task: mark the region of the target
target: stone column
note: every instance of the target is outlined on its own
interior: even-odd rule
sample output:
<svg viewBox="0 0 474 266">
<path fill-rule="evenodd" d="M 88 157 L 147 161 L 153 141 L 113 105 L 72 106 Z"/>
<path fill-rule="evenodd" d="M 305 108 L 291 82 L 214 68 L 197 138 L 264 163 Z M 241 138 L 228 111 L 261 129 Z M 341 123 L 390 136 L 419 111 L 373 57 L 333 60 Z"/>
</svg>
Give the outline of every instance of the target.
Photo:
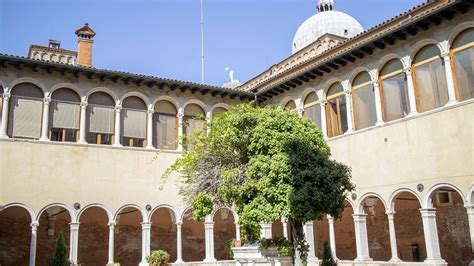
<svg viewBox="0 0 474 266">
<path fill-rule="evenodd" d="M 2 122 L 1 127 L 0 138 L 8 138 L 7 130 L 8 128 L 9 108 L 9 102 L 11 95 L 9 92 L 5 92 L 3 95 L 2 115 Z"/>
<path fill-rule="evenodd" d="M 397 244 L 396 237 L 396 233 L 394 221 L 394 216 L 395 212 L 389 212 L 385 213 L 387 214 L 389 226 L 389 234 L 390 240 L 391 252 L 392 256 L 390 260 L 392 262 L 398 262 L 402 261 L 398 258 Z"/>
<path fill-rule="evenodd" d="M 320 101 L 321 115 L 321 128 L 324 139 L 325 138 L 329 137 L 327 135 L 326 113 L 326 110 L 325 105 L 326 107 L 327 101 L 326 100 L 322 100 Z"/>
<path fill-rule="evenodd" d="M 425 262 L 435 264 L 440 263 L 444 263 L 444 261 L 441 257 L 437 228 L 436 221 L 436 209 L 420 209 L 422 220 L 424 233 L 426 249 L 427 257 Z"/>
<path fill-rule="evenodd" d="M 114 263 L 114 231 L 116 223 L 115 222 L 111 222 L 107 225 L 109 225 L 109 234 L 108 253 L 108 265 L 113 265 Z"/>
<path fill-rule="evenodd" d="M 455 104 L 458 102 L 456 98 L 456 94 L 455 89 L 453 75 L 451 65 L 451 61 L 450 54 L 451 53 L 447 52 L 442 54 L 442 55 L 444 62 L 446 77 L 447 84 L 448 96 L 449 99 L 446 105 L 450 105 Z"/>
<path fill-rule="evenodd" d="M 35 266 L 36 254 L 37 233 L 37 228 L 39 225 L 39 223 L 38 222 L 34 222 L 32 223 L 31 224 L 31 234 L 30 249 L 29 262 L 29 266 Z"/>
<path fill-rule="evenodd" d="M 261 238 L 270 239 L 272 239 L 272 223 L 260 223 L 261 227 Z"/>
<path fill-rule="evenodd" d="M 88 103 L 86 101 L 82 101 L 80 105 L 81 110 L 80 117 L 80 131 L 78 143 L 85 144 L 87 144 L 86 137 L 86 130 L 87 112 L 87 107 Z"/>
<path fill-rule="evenodd" d="M 114 142 L 113 146 L 116 146 L 121 147 L 122 145 L 120 140 L 121 138 L 121 111 L 122 107 L 118 105 L 115 108 L 115 123 L 114 138 Z"/>
<path fill-rule="evenodd" d="M 346 133 L 346 134 L 350 133 L 354 131 L 354 126 L 352 112 L 352 92 L 351 92 L 348 87 L 348 90 L 345 90 L 346 104 L 347 119 L 348 129 Z"/>
<path fill-rule="evenodd" d="M 309 246 L 308 255 L 308 260 L 313 260 L 311 261 L 317 260 L 317 257 L 315 251 L 316 251 L 316 247 L 314 239 L 314 229 L 313 222 L 311 221 L 305 224 L 303 228 L 304 232 L 305 239 Z"/>
<path fill-rule="evenodd" d="M 378 126 L 382 126 L 384 123 L 383 118 L 382 105 L 382 101 L 380 93 L 379 82 L 376 80 L 375 79 L 372 83 L 374 91 L 376 112 L 376 118 L 377 120 L 375 125 Z"/>
<path fill-rule="evenodd" d="M 214 223 L 212 215 L 207 215 L 205 219 L 204 225 L 205 229 L 205 250 L 206 256 L 204 260 L 204 262 L 215 262 L 216 260 L 214 256 L 214 234 L 213 236 Z"/>
<path fill-rule="evenodd" d="M 329 232 L 330 246 L 333 256 L 334 259 L 337 259 L 336 250 L 335 232 L 334 229 L 334 218 L 328 215 L 327 218 L 329 226 Z"/>
<path fill-rule="evenodd" d="M 71 222 L 70 225 L 70 259 L 71 265 L 77 265 L 78 249 L 78 239 L 79 227 L 80 223 L 78 222 Z"/>
<path fill-rule="evenodd" d="M 298 115 L 300 118 L 303 117 L 304 112 L 304 108 L 302 107 L 298 107 L 297 110 Z"/>
<path fill-rule="evenodd" d="M 366 219 L 367 214 L 353 214 L 355 230 L 356 245 L 357 251 L 357 257 L 354 261 L 372 261 L 372 260 L 369 255 L 368 242 L 367 234 Z"/>
<path fill-rule="evenodd" d="M 43 99 L 43 109 L 42 120 L 41 135 L 40 140 L 43 141 L 49 141 L 48 129 L 49 127 L 49 115 L 51 98 L 47 97 Z"/>
<path fill-rule="evenodd" d="M 465 207 L 467 212 L 468 220 L 470 235 L 471 244 L 472 254 L 474 254 L 474 204 L 465 205 Z M 474 266 L 474 258 L 469 265 L 472 266 Z"/>
<path fill-rule="evenodd" d="M 146 148 L 149 149 L 154 149 L 153 142 L 153 117 L 154 111 L 153 109 L 149 109 L 147 112 L 147 143 Z"/>
<path fill-rule="evenodd" d="M 238 222 L 235 223 L 236 237 L 236 241 L 240 241 L 241 240 L 240 235 L 240 224 L 239 226 Z"/>
<path fill-rule="evenodd" d="M 206 133 L 208 136 L 211 130 L 212 116 L 212 111 L 208 111 L 206 114 Z"/>
<path fill-rule="evenodd" d="M 182 259 L 182 222 L 180 221 L 178 222 L 176 222 L 176 226 L 177 230 L 176 229 L 177 235 L 177 259 L 175 263 L 177 264 L 185 262 Z"/>
<path fill-rule="evenodd" d="M 149 265 L 147 261 L 146 262 L 146 258 L 150 253 L 150 236 L 151 226 L 151 222 L 143 222 L 141 223 L 142 227 L 142 259 L 139 265 L 142 266 L 147 266 Z"/>
<path fill-rule="evenodd" d="M 184 110 L 185 109 L 181 108 L 180 109 L 178 112 L 178 144 L 177 151 L 183 151 L 183 136 L 184 124 L 183 126 L 184 120 Z"/>
<path fill-rule="evenodd" d="M 281 221 L 283 225 L 283 235 L 285 239 L 289 240 L 288 231 L 288 222 L 287 218 L 282 218 Z"/>
<path fill-rule="evenodd" d="M 407 79 L 407 86 L 408 96 L 409 100 L 410 112 L 408 115 L 408 116 L 412 116 L 417 114 L 416 96 L 414 86 L 412 71 L 412 69 L 411 67 L 407 67 L 403 69 Z"/>
</svg>

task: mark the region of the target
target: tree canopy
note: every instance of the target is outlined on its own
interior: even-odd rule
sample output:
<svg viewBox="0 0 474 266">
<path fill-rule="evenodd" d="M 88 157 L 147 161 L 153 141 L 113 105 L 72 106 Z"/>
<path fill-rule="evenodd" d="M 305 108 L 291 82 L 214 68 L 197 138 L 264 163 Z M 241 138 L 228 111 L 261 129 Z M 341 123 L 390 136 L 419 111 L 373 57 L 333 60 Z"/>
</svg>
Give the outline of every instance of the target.
<svg viewBox="0 0 474 266">
<path fill-rule="evenodd" d="M 285 110 L 275 106 L 255 107 L 250 104 L 241 104 L 232 107 L 226 112 L 214 117 L 208 134 L 196 134 L 192 139 L 193 149 L 184 153 L 167 172 L 177 171 L 181 174 L 183 184 L 180 192 L 193 208 L 193 219 L 202 220 L 216 208 L 223 206 L 232 206 L 238 214 L 244 240 L 251 241 L 258 239 L 260 235 L 260 223 L 278 220 L 283 216 L 289 220 L 292 229 L 293 243 L 304 258 L 306 253 L 303 231 L 303 223 L 317 219 L 321 219 L 328 214 L 338 219 L 344 209 L 345 194 L 355 188 L 350 179 L 351 175 L 348 167 L 331 159 L 330 150 L 319 129 L 308 119 L 299 117 L 295 111 Z"/>
</svg>

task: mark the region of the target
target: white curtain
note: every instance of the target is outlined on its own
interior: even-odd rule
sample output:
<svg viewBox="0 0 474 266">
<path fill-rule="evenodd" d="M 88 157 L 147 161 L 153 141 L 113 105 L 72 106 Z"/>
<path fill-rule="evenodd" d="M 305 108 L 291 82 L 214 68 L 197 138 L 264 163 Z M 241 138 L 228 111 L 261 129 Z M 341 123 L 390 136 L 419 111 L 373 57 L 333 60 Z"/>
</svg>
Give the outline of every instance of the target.
<svg viewBox="0 0 474 266">
<path fill-rule="evenodd" d="M 135 138 L 139 138 L 143 139 L 146 138 L 146 124 L 147 116 L 146 111 L 129 109 L 122 109 L 123 127 L 123 136 L 128 137 Z"/>
<path fill-rule="evenodd" d="M 38 138 L 40 137 L 41 124 L 42 118 L 42 111 L 43 103 L 41 99 L 24 98 L 12 96 L 10 100 L 9 129 L 9 135 L 13 137 Z"/>
<path fill-rule="evenodd" d="M 115 111 L 113 107 L 101 106 L 93 105 L 89 105 L 89 131 L 95 133 L 114 134 L 114 113 Z"/>
<path fill-rule="evenodd" d="M 50 116 L 51 126 L 55 128 L 74 129 L 79 129 L 80 105 L 77 103 L 68 102 L 52 101 L 51 105 L 51 109 Z"/>
</svg>

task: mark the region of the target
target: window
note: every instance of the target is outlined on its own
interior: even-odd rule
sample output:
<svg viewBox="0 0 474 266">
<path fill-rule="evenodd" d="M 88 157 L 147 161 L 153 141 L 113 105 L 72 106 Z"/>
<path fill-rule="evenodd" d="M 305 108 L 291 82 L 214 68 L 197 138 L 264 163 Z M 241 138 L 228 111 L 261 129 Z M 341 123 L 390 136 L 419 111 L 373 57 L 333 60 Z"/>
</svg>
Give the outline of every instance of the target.
<svg viewBox="0 0 474 266">
<path fill-rule="evenodd" d="M 40 139 L 42 117 L 43 101 L 44 95 L 41 89 L 35 85 L 30 83 L 23 83 L 15 86 L 12 90 L 10 102 L 8 129 L 8 136 L 15 138 Z"/>
<path fill-rule="evenodd" d="M 184 111 L 184 133 L 187 139 L 187 146 L 188 150 L 192 149 L 193 135 L 194 134 L 201 131 L 202 134 L 206 134 L 205 129 L 206 125 L 205 114 L 204 110 L 197 104 L 188 104 Z"/>
<path fill-rule="evenodd" d="M 145 104 L 141 98 L 134 96 L 125 98 L 122 104 L 121 117 L 121 131 L 122 137 L 121 142 L 123 146 L 138 147 L 146 147 L 146 135 L 147 113 L 147 108 Z"/>
<path fill-rule="evenodd" d="M 451 206 L 453 205 L 451 192 L 449 191 L 438 190 L 436 194 L 437 200 L 437 206 Z"/>
<path fill-rule="evenodd" d="M 178 128 L 177 109 L 171 102 L 164 100 L 161 101 L 158 101 L 155 105 L 153 117 L 153 145 L 159 149 L 164 149 L 173 150 L 177 149 L 178 139 Z"/>
<path fill-rule="evenodd" d="M 315 92 L 312 92 L 306 96 L 304 103 L 304 116 L 311 120 L 312 122 L 316 124 L 317 127 L 321 128 L 321 110 L 320 103 L 317 96 Z"/>
<path fill-rule="evenodd" d="M 452 64 L 454 69 L 454 77 L 456 89 L 456 96 L 459 101 L 463 101 L 465 100 L 474 98 L 474 28 L 471 28 L 464 31 L 456 37 L 452 45 L 451 56 L 452 60 Z"/>
<path fill-rule="evenodd" d="M 406 77 L 403 71 L 403 66 L 400 60 L 396 59 L 393 59 L 387 62 L 380 72 L 380 86 L 382 106 L 383 118 L 386 122 L 402 118 L 408 115 L 410 111 L 407 87 Z"/>
<path fill-rule="evenodd" d="M 328 90 L 327 94 L 326 115 L 327 127 L 327 131 L 328 137 L 332 137 L 337 136 L 342 134 L 348 130 L 347 120 L 346 101 L 342 85 L 339 83 L 334 83 Z"/>
<path fill-rule="evenodd" d="M 292 100 L 291 100 L 287 102 L 284 107 L 285 110 L 296 110 L 296 105 L 294 101 Z"/>
<path fill-rule="evenodd" d="M 448 101 L 448 96 L 445 69 L 444 63 L 440 55 L 439 49 L 434 45 L 428 45 L 421 49 L 416 55 L 413 62 L 413 71 L 415 87 L 415 91 L 417 96 L 417 108 L 419 112 L 424 112 L 445 105 Z"/>
<path fill-rule="evenodd" d="M 371 82 L 371 78 L 368 72 L 362 72 L 356 76 L 352 83 L 352 89 L 353 95 L 352 97 L 353 105 L 354 127 L 356 130 L 366 128 L 375 125 L 376 121 L 375 98 L 374 90 L 373 86 Z"/>
<path fill-rule="evenodd" d="M 103 92 L 96 92 L 89 96 L 88 101 L 88 114 L 87 127 L 88 129 L 87 142 L 92 143 L 110 145 L 114 142 L 114 129 L 115 121 L 114 123 L 115 113 L 115 102 L 112 97 L 107 94 Z"/>
<path fill-rule="evenodd" d="M 76 142 L 79 136 L 80 106 L 80 97 L 73 90 L 65 88 L 61 88 L 54 91 L 51 97 L 52 99 L 50 106 L 49 130 L 50 140 L 54 141 L 69 142 Z"/>
</svg>

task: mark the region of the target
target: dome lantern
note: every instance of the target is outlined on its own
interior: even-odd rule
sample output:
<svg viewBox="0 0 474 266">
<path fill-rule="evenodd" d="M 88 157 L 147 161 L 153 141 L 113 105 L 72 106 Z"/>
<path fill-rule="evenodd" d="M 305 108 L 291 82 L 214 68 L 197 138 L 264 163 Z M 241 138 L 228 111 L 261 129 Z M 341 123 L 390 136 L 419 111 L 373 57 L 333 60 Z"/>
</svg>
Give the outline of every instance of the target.
<svg viewBox="0 0 474 266">
<path fill-rule="evenodd" d="M 319 0 L 317 7 L 318 12 L 331 11 L 335 10 L 334 0 Z"/>
</svg>

